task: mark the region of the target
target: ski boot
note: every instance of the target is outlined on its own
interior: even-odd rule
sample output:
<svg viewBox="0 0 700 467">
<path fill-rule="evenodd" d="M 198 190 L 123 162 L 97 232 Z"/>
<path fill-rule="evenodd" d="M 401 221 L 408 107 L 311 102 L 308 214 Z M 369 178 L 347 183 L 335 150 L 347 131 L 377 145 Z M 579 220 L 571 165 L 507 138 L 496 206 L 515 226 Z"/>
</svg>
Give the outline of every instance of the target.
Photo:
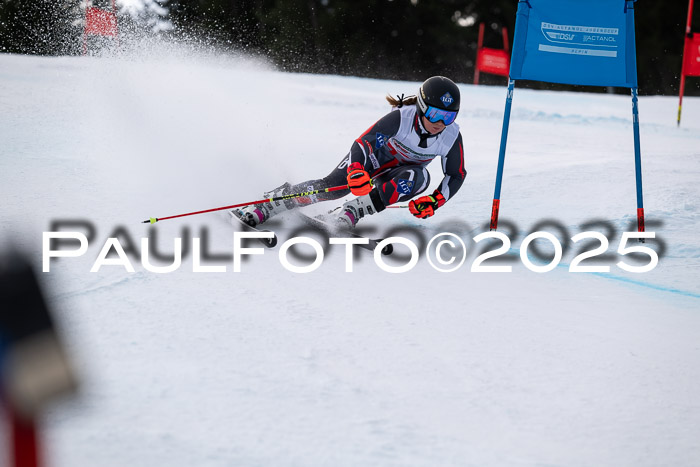
<svg viewBox="0 0 700 467">
<path fill-rule="evenodd" d="M 263 203 L 248 206 L 239 211 L 241 219 L 250 226 L 254 227 L 263 223 L 273 216 L 294 208 L 295 205 L 293 200 L 279 200 L 277 201 L 267 201 Z M 290 184 L 287 182 L 277 188 L 263 194 L 263 198 L 269 199 L 279 197 L 289 193 Z"/>
<path fill-rule="evenodd" d="M 366 215 L 372 215 L 385 209 L 384 203 L 380 197 L 377 190 L 373 189 L 369 194 L 361 196 L 344 203 L 340 210 L 340 213 L 335 220 L 339 227 L 347 229 L 351 229 L 355 227 L 358 221 Z"/>
</svg>

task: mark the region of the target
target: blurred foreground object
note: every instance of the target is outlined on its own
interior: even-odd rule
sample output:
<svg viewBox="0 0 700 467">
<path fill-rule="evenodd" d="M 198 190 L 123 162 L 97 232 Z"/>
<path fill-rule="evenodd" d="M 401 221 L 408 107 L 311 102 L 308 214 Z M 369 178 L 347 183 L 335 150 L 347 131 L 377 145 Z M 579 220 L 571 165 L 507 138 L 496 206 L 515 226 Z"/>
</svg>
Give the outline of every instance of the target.
<svg viewBox="0 0 700 467">
<path fill-rule="evenodd" d="M 58 335 L 35 274 L 26 259 L 15 254 L 0 257 L 0 370 L 0 391 L 9 421 L 12 451 L 9 465 L 17 467 L 39 466 L 40 450 L 36 421 L 47 404 L 59 397 L 74 393 L 77 386 L 75 377 Z"/>
</svg>

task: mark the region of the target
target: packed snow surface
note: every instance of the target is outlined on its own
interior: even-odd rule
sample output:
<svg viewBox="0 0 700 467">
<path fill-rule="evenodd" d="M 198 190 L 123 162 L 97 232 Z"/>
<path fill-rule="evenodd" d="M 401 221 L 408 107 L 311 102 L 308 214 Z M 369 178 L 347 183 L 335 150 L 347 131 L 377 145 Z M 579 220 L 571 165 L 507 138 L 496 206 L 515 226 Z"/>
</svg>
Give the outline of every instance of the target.
<svg viewBox="0 0 700 467">
<path fill-rule="evenodd" d="M 623 231 L 636 231 L 636 203 L 631 98 L 623 95 L 534 91 L 515 89 L 501 200 L 501 229 L 513 241 L 504 261 L 483 264 L 513 266 L 509 273 L 471 272 L 471 266 L 484 247 L 471 239 L 489 228 L 506 88 L 460 84 L 463 107 L 457 119 L 463 135 L 468 176 L 461 190 L 429 220 L 416 220 L 404 209 L 389 209 L 360 223 L 377 238 L 391 230 L 418 243 L 440 232 L 455 232 L 468 246 L 465 265 L 451 273 L 436 272 L 424 255 L 410 272 L 394 274 L 382 271 L 369 251 L 357 251 L 352 272 L 345 272 L 345 247 L 329 246 L 319 269 L 303 275 L 288 271 L 277 256 L 283 241 L 302 234 L 322 241 L 318 234 L 294 232 L 300 224 L 293 214 L 270 223 L 281 241 L 277 248 L 246 258 L 237 274 L 230 258 L 204 264 L 223 266 L 227 272 L 194 273 L 191 250 L 174 273 L 160 274 L 146 270 L 136 255 L 129 255 L 135 273 L 115 264 L 89 272 L 108 238 L 116 235 L 125 249 L 139 253 L 141 238 L 155 235 L 159 252 L 172 255 L 175 238 L 207 237 L 209 255 L 231 256 L 235 230 L 217 212 L 143 225 L 142 220 L 251 201 L 287 180 L 295 183 L 327 175 L 348 151 L 353 141 L 389 109 L 384 94 L 414 94 L 420 83 L 281 73 L 256 61 L 221 57 L 133 58 L 53 58 L 0 55 L 0 186 L 2 190 L 0 237 L 30 254 L 41 272 L 42 235 L 60 220 L 91 222 L 96 232 L 84 257 L 52 259 L 50 272 L 39 273 L 82 382 L 81 397 L 53 407 L 43 419 L 46 458 L 50 466 L 288 466 L 333 465 L 700 466 L 700 98 L 685 98 L 682 126 L 676 127 L 676 97 L 640 97 L 641 143 L 646 221 L 657 238 L 642 245 L 659 251 L 659 264 L 649 273 L 627 273 L 616 262 L 644 265 L 618 253 Z M 594 229 L 609 237 L 606 262 L 610 272 L 576 273 L 568 270 L 581 245 L 570 242 L 557 268 L 541 274 L 526 269 L 518 253 L 522 239 L 537 229 L 564 239 Z M 431 164 L 431 192 L 443 177 L 437 160 Z M 407 248 L 397 245 L 392 267 L 406 263 Z M 317 214 L 340 204 L 326 202 L 307 209 Z M 542 251 L 552 250 L 547 240 L 536 241 Z M 314 250 L 302 244 L 297 251 L 310 256 Z M 298 267 L 312 262 L 289 256 Z"/>
</svg>

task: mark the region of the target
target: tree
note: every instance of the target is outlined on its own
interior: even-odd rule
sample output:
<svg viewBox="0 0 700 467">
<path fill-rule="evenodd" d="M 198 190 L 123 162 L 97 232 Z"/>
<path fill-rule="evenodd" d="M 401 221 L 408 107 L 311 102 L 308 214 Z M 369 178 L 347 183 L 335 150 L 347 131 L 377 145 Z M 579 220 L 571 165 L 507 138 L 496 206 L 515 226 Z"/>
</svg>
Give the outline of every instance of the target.
<svg viewBox="0 0 700 467">
<path fill-rule="evenodd" d="M 418 81 L 435 74 L 447 75 L 459 82 L 472 82 L 479 22 L 487 23 L 486 46 L 501 47 L 500 26 L 506 25 L 512 42 L 518 0 L 322 0 L 119 0 L 121 14 L 131 20 L 135 28 L 163 31 L 170 20 L 175 28 L 174 33 L 197 38 L 225 50 L 235 50 L 267 57 L 282 70 L 319 73 L 330 73 Z M 77 53 L 82 31 L 77 25 L 84 10 L 75 9 L 80 0 L 0 0 L 0 51 L 17 53 L 50 54 Z M 686 1 L 666 2 L 640 0 L 635 4 L 639 84 L 641 94 L 677 94 L 687 5 Z M 552 89 L 597 89 L 536 82 L 524 82 L 518 86 Z M 688 95 L 700 95 L 700 80 L 691 78 L 686 86 Z M 482 83 L 504 85 L 504 78 L 484 74 Z M 700 8 L 696 8 L 694 19 L 695 30 L 700 32 Z M 108 2 L 112 0 L 92 0 L 96 2 Z"/>
</svg>

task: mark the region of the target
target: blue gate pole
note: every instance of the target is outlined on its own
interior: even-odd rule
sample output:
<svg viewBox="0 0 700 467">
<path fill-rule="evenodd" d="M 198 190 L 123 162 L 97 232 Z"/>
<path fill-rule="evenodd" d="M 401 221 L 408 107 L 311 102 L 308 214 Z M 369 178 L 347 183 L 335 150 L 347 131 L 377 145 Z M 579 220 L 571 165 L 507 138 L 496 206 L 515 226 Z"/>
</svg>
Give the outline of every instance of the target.
<svg viewBox="0 0 700 467">
<path fill-rule="evenodd" d="M 645 232 L 642 183 L 641 160 L 639 123 L 638 100 L 638 90 L 636 87 L 631 89 L 633 108 L 633 123 L 634 139 L 635 161 L 636 180 L 637 200 L 637 210 L 638 232 Z"/>
<path fill-rule="evenodd" d="M 500 147 L 496 181 L 490 226 L 490 230 L 497 230 L 498 218 L 500 206 L 500 198 L 505 155 L 508 132 L 514 89 L 515 81 L 509 77 L 509 81 L 505 108 Z"/>
</svg>

